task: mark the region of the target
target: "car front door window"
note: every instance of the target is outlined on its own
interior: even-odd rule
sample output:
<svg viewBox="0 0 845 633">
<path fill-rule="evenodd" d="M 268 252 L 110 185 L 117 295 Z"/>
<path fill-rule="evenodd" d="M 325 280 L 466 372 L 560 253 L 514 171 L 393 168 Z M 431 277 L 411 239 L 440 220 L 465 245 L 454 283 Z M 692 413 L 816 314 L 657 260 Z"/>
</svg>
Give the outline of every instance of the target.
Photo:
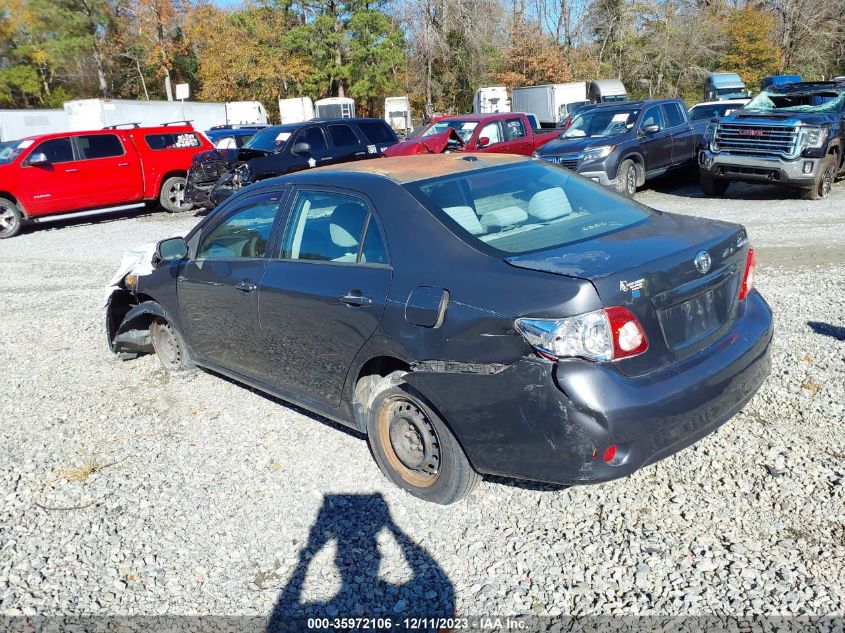
<svg viewBox="0 0 845 633">
<path fill-rule="evenodd" d="M 259 199 L 237 211 L 219 224 L 204 236 L 198 250 L 196 259 L 264 258 L 266 254 L 278 205 L 278 199 Z"/>
<path fill-rule="evenodd" d="M 492 145 L 501 142 L 501 136 L 498 122 L 492 122 L 483 127 L 479 135 L 479 139 L 486 137 L 489 141 L 486 146 Z"/>
<path fill-rule="evenodd" d="M 74 161 L 74 156 L 70 138 L 58 138 L 45 141 L 39 144 L 32 152 L 30 156 L 38 154 L 44 154 L 49 164 L 59 164 Z"/>
</svg>

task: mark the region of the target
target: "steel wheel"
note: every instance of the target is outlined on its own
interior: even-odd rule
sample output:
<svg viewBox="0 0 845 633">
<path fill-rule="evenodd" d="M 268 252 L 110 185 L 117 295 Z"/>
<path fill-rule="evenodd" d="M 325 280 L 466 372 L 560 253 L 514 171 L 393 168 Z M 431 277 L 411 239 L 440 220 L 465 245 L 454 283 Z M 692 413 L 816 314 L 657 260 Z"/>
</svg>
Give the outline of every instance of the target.
<svg viewBox="0 0 845 633">
<path fill-rule="evenodd" d="M 153 346 L 162 365 L 166 371 L 175 372 L 187 369 L 190 364 L 184 344 L 180 336 L 169 323 L 158 321 L 151 323 L 150 334 Z"/>
<path fill-rule="evenodd" d="M 410 485 L 421 488 L 429 487 L 437 481 L 441 459 L 440 450 L 440 443 L 434 426 L 423 411 L 411 400 L 399 397 L 394 397 L 384 403 L 379 413 L 378 424 L 378 435 L 381 446 L 392 468 Z"/>
</svg>

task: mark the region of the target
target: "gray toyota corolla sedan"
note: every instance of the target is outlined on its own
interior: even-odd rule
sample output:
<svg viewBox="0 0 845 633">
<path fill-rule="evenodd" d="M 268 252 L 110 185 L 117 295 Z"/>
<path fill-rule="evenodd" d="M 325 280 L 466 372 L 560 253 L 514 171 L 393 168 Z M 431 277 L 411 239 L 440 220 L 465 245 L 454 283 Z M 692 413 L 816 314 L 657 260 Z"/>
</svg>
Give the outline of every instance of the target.
<svg viewBox="0 0 845 633">
<path fill-rule="evenodd" d="M 418 497 L 440 503 L 454 502 L 469 492 L 483 473 L 574 485 L 618 478 L 683 449 L 729 420 L 753 395 L 769 373 L 769 348 L 773 331 L 771 310 L 754 287 L 755 257 L 743 226 L 655 211 L 549 163 L 512 156 L 451 154 L 394 158 L 318 169 L 256 183 L 220 205 L 185 237 L 171 238 L 130 253 L 115 281 L 108 307 L 107 327 L 111 349 L 125 359 L 155 350 L 168 370 L 205 367 L 366 433 L 374 458 L 389 479 Z"/>
</svg>

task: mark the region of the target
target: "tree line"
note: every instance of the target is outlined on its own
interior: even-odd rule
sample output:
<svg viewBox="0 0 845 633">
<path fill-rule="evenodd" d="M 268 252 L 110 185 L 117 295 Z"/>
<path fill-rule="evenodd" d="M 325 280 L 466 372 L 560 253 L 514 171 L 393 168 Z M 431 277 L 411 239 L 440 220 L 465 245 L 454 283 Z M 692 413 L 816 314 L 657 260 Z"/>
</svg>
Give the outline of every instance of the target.
<svg viewBox="0 0 845 633">
<path fill-rule="evenodd" d="M 515 86 L 619 77 L 634 96 L 677 96 L 691 100 L 700 97 L 703 78 L 712 71 L 737 71 L 751 88 L 765 75 L 794 73 L 813 80 L 845 74 L 845 0 L 767 0 L 732 2 L 721 0 L 251 0 L 230 8 L 204 0 L 0 0 L 0 107 L 51 108 L 75 98 L 172 99 L 175 83 L 189 82 L 194 98 L 207 101 L 259 100 L 274 114 L 279 98 L 345 96 L 355 99 L 359 113 L 380 116 L 384 97 L 408 94 L 417 109 L 430 102 L 438 112 L 469 111 L 476 88 L 486 85 Z"/>
</svg>

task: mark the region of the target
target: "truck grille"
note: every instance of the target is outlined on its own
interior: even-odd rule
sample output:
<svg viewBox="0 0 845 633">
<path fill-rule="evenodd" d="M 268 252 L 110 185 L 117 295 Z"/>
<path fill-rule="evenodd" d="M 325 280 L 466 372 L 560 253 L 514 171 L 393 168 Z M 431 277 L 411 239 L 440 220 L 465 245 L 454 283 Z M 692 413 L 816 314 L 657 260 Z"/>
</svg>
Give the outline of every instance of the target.
<svg viewBox="0 0 845 633">
<path fill-rule="evenodd" d="M 575 171 L 580 157 L 576 156 L 574 157 L 566 156 L 558 157 L 548 157 L 547 159 L 548 161 L 559 165 L 567 169 Z"/>
<path fill-rule="evenodd" d="M 798 130 L 794 127 L 790 127 L 766 125 L 749 125 L 726 123 L 720 123 L 717 128 L 715 138 L 715 144 L 719 151 L 732 152 L 763 156 L 790 156 L 795 154 L 797 144 Z"/>
</svg>

